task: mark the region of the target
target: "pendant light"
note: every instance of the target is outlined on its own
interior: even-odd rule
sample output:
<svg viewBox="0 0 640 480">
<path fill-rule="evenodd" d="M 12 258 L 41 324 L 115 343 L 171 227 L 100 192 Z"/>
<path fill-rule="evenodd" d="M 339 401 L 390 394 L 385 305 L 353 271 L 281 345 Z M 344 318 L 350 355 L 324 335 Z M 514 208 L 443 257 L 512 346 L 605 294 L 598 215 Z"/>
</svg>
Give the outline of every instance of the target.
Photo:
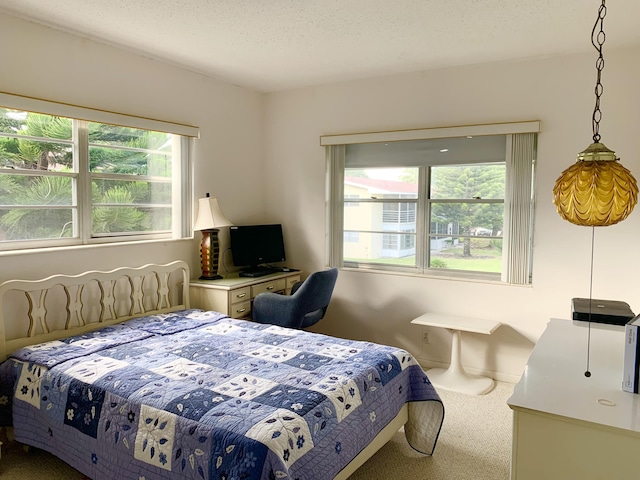
<svg viewBox="0 0 640 480">
<path fill-rule="evenodd" d="M 596 102 L 592 117 L 593 143 L 577 155 L 577 162 L 562 172 L 553 189 L 553 200 L 558 212 L 562 218 L 576 225 L 592 227 L 591 238 L 591 254 L 587 344 L 585 377 L 590 377 L 590 357 L 594 247 L 595 227 L 613 225 L 626 219 L 637 203 L 638 189 L 636 180 L 629 170 L 620 164 L 615 152 L 606 147 L 601 141 L 599 126 L 602 115 L 600 108 L 600 98 L 603 92 L 601 77 L 604 66 L 603 49 L 605 38 L 603 23 L 606 13 L 605 0 L 602 0 L 591 35 L 591 42 L 598 52 L 598 57 L 596 61 L 597 77 L 595 89 Z"/>
<path fill-rule="evenodd" d="M 593 143 L 578 155 L 577 162 L 562 172 L 553 189 L 554 202 L 561 217 L 574 224 L 585 226 L 607 226 L 615 224 L 623 220 L 630 214 L 637 202 L 638 188 L 636 180 L 629 170 L 624 167 L 615 156 L 615 152 L 609 149 L 600 141 L 599 126 L 602 115 L 600 108 L 600 98 L 603 92 L 601 76 L 604 67 L 603 46 L 605 39 L 603 24 L 606 13 L 605 0 L 602 0 L 597 19 L 592 31 L 592 43 L 598 52 L 598 57 L 596 62 L 597 78 L 595 89 L 596 101 L 592 118 L 593 136 Z"/>
</svg>

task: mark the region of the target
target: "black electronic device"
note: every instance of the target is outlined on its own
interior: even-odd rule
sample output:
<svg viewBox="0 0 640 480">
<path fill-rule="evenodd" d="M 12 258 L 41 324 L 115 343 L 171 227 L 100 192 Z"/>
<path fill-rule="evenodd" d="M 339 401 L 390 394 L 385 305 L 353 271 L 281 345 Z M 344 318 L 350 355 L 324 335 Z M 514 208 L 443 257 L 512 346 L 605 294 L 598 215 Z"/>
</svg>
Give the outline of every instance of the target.
<svg viewBox="0 0 640 480">
<path fill-rule="evenodd" d="M 628 303 L 621 301 L 582 298 L 574 298 L 571 300 L 572 314 L 572 320 L 588 321 L 611 325 L 625 325 L 629 320 L 633 319 L 635 316 Z"/>
<path fill-rule="evenodd" d="M 248 277 L 253 278 L 268 275 L 279 272 L 279 270 L 271 268 L 255 267 L 257 268 L 250 268 L 240 271 L 239 274 L 240 277 Z"/>
<path fill-rule="evenodd" d="M 245 267 L 243 276 L 248 276 L 253 271 L 265 271 L 259 265 L 282 262 L 286 260 L 282 228 L 282 224 L 266 224 L 260 225 L 230 226 L 230 242 L 234 266 Z"/>
</svg>

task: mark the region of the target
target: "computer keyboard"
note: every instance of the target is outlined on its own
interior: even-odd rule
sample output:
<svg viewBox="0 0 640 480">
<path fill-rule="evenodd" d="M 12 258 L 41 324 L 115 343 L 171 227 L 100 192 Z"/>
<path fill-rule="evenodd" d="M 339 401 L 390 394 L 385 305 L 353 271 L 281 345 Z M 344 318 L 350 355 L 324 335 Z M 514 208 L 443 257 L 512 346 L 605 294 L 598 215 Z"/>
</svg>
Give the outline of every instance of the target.
<svg viewBox="0 0 640 480">
<path fill-rule="evenodd" d="M 248 270 L 241 271 L 239 274 L 240 277 L 259 277 L 275 273 L 277 273 L 279 270 L 275 268 L 270 268 L 264 267 L 266 268 L 260 268 Z"/>
</svg>

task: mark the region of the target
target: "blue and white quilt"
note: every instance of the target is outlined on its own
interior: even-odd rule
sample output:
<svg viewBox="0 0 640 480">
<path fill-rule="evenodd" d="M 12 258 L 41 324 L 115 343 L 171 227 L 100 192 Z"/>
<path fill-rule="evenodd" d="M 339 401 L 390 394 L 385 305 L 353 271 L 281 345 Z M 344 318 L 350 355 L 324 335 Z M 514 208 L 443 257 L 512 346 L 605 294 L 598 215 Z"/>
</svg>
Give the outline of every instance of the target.
<svg viewBox="0 0 640 480">
<path fill-rule="evenodd" d="M 16 440 L 49 451 L 94 480 L 211 479 L 331 479 L 364 448 L 407 402 L 411 402 L 406 432 L 410 445 L 427 455 L 433 452 L 444 416 L 443 404 L 422 369 L 407 351 L 372 343 L 354 341 L 229 318 L 219 313 L 191 310 L 136 319 L 91 333 L 20 349 L 0 366 L 0 417 L 13 423 Z"/>
</svg>

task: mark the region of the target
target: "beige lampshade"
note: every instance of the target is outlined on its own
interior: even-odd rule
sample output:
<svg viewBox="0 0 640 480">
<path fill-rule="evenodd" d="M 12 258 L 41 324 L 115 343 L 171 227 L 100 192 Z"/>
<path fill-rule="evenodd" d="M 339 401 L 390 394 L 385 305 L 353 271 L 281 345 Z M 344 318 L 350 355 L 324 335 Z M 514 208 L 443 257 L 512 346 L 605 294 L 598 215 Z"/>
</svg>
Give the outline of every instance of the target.
<svg viewBox="0 0 640 480">
<path fill-rule="evenodd" d="M 555 204 L 558 212 L 562 218 L 574 224 L 584 226 L 607 226 L 615 224 L 625 219 L 631 213 L 637 202 L 638 188 L 636 180 L 629 170 L 619 163 L 614 152 L 605 147 L 602 143 L 594 143 L 578 155 L 578 161 L 565 170 L 556 181 L 553 191 Z"/>
<path fill-rule="evenodd" d="M 194 229 L 198 231 L 218 228 L 233 225 L 225 216 L 219 206 L 217 199 L 210 196 L 207 192 L 207 196 L 199 199 L 199 205 L 198 214 L 195 222 Z"/>
</svg>

